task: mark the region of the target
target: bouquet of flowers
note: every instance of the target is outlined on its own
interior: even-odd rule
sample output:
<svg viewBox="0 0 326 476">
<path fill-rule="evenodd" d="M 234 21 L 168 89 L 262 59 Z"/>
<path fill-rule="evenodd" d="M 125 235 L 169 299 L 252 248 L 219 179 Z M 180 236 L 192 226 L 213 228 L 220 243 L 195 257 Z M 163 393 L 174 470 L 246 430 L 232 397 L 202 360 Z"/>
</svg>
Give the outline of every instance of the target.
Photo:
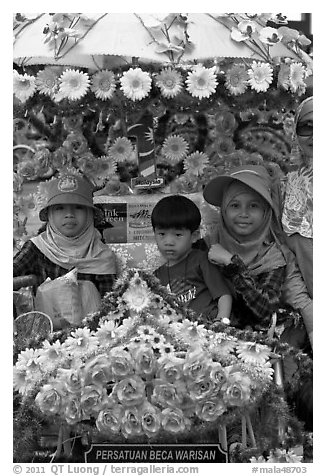
<svg viewBox="0 0 326 476">
<path fill-rule="evenodd" d="M 217 427 L 256 405 L 272 383 L 273 371 L 271 363 L 272 352 L 268 346 L 254 342 L 246 342 L 222 332 L 213 332 L 197 322 L 190 320 L 191 311 L 184 311 L 166 291 L 151 277 L 142 272 L 128 270 L 117 281 L 114 290 L 106 295 L 98 312 L 85 318 L 83 327 L 71 329 L 64 340 L 45 340 L 39 348 L 28 348 L 20 352 L 14 367 L 14 387 L 24 398 L 32 397 L 45 419 L 54 420 L 73 427 L 87 422 L 101 435 L 110 439 L 118 435 L 124 439 L 139 437 L 143 439 L 158 437 L 161 433 L 175 435 L 191 433 L 198 426 L 213 424 Z M 158 292 L 149 284 L 152 279 Z"/>
</svg>

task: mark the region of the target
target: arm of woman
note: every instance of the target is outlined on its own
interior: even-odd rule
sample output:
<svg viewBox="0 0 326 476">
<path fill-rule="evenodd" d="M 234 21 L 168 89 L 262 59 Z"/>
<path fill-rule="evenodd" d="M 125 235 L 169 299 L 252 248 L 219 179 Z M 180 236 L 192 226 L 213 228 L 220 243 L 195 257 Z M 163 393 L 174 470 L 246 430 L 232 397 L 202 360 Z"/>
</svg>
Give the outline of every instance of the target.
<svg viewBox="0 0 326 476">
<path fill-rule="evenodd" d="M 223 267 L 223 273 L 233 284 L 236 294 L 242 297 L 247 306 L 260 320 L 264 318 L 269 318 L 274 311 L 279 307 L 280 303 L 283 282 L 285 275 L 285 266 L 277 268 L 269 272 L 263 273 L 259 275 L 253 275 L 238 255 L 233 255 L 219 244 L 214 244 L 211 248 L 208 254 L 210 261 Z"/>
</svg>

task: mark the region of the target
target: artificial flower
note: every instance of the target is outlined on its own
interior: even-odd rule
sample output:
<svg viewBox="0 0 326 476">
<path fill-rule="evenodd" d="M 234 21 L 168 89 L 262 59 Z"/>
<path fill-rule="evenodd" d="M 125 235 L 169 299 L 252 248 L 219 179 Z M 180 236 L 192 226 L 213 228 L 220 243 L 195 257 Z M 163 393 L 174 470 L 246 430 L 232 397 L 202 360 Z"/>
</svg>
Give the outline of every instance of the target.
<svg viewBox="0 0 326 476">
<path fill-rule="evenodd" d="M 180 433 L 189 430 L 191 426 L 191 421 L 185 417 L 184 413 L 180 409 L 176 408 L 165 408 L 161 414 L 161 418 L 162 418 L 161 422 L 163 429 L 171 433 Z"/>
<path fill-rule="evenodd" d="M 30 75 L 24 74 L 19 74 L 15 69 L 13 72 L 13 90 L 14 96 L 22 102 L 26 102 L 29 98 L 33 96 L 36 90 L 36 86 L 35 77 Z"/>
<path fill-rule="evenodd" d="M 248 71 L 249 78 L 248 82 L 253 90 L 260 92 L 266 92 L 272 82 L 273 78 L 273 70 L 271 66 L 267 63 L 253 61 L 251 67 Z"/>
<path fill-rule="evenodd" d="M 105 387 L 92 384 L 90 385 L 85 385 L 82 390 L 80 400 L 80 408 L 83 419 L 88 419 L 92 416 L 96 416 L 105 406 L 108 398 L 106 389 Z"/>
<path fill-rule="evenodd" d="M 38 90 L 40 93 L 48 96 L 53 97 L 56 92 L 57 94 L 59 87 L 59 78 L 62 73 L 62 67 L 45 67 L 44 70 L 38 71 L 35 82 Z"/>
<path fill-rule="evenodd" d="M 198 401 L 196 408 L 196 415 L 202 420 L 211 422 L 216 420 L 220 416 L 227 411 L 227 407 L 221 398 L 209 398 L 204 401 Z"/>
<path fill-rule="evenodd" d="M 82 416 L 80 404 L 80 396 L 76 395 L 69 395 L 69 398 L 66 399 L 63 408 L 63 416 L 67 422 L 68 424 L 73 425 L 77 423 L 82 420 Z"/>
<path fill-rule="evenodd" d="M 189 393 L 190 398 L 195 401 L 202 401 L 208 398 L 212 395 L 214 388 L 214 384 L 209 376 L 205 376 L 199 380 L 194 381 L 190 380 L 187 381 L 187 389 Z"/>
<path fill-rule="evenodd" d="M 128 308 L 135 311 L 138 313 L 144 310 L 150 304 L 151 300 L 151 294 L 149 289 L 146 283 L 142 282 L 138 283 L 135 279 L 130 285 L 128 289 L 123 293 L 122 297 L 126 301 Z"/>
<path fill-rule="evenodd" d="M 182 89 L 182 75 L 177 71 L 170 68 L 166 68 L 161 71 L 156 77 L 156 84 L 159 88 L 163 97 L 172 98 L 176 96 Z"/>
<path fill-rule="evenodd" d="M 277 448 L 278 449 L 272 450 L 271 450 L 268 457 L 266 462 L 271 463 L 300 463 L 303 457 L 302 455 L 297 455 L 292 451 L 294 450 L 289 450 Z"/>
<path fill-rule="evenodd" d="M 84 385 L 104 385 L 112 379 L 112 374 L 111 367 L 109 364 L 106 356 L 101 354 L 95 356 L 87 361 L 83 370 Z"/>
<path fill-rule="evenodd" d="M 71 100 L 77 100 L 83 97 L 87 92 L 89 88 L 89 84 L 90 80 L 88 74 L 77 70 L 68 69 L 64 71 L 60 77 L 59 93 L 63 94 L 63 97 Z"/>
<path fill-rule="evenodd" d="M 230 111 L 221 111 L 215 115 L 215 119 L 214 122 L 216 130 L 218 134 L 229 135 L 227 136 L 233 135 L 233 134 L 236 129 L 238 125 L 237 121 L 234 114 Z"/>
<path fill-rule="evenodd" d="M 189 172 L 186 172 L 174 180 L 170 185 L 170 189 L 172 193 L 194 193 L 199 191 L 202 189 L 202 185 L 197 176 Z"/>
<path fill-rule="evenodd" d="M 205 153 L 196 151 L 184 159 L 183 164 L 186 171 L 192 174 L 197 176 L 201 175 L 204 171 L 205 166 L 209 163 L 209 158 Z"/>
<path fill-rule="evenodd" d="M 198 349 L 188 351 L 186 357 L 185 362 L 183 368 L 183 372 L 186 377 L 192 379 L 190 380 L 199 381 L 203 379 L 208 375 L 209 369 L 209 365 L 210 361 L 207 353 L 203 352 L 200 348 L 196 348 Z"/>
<path fill-rule="evenodd" d="M 177 163 L 183 159 L 186 155 L 188 150 L 188 144 L 182 136 L 178 135 L 170 135 L 164 140 L 161 152 L 169 161 L 173 165 Z"/>
<path fill-rule="evenodd" d="M 281 41 L 282 37 L 282 35 L 277 29 L 270 27 L 265 27 L 260 30 L 258 35 L 261 42 L 270 46 L 272 46 Z"/>
<path fill-rule="evenodd" d="M 249 20 L 245 21 L 238 22 L 237 28 L 233 27 L 232 28 L 231 33 L 230 35 L 233 40 L 239 42 L 249 39 L 256 30 L 256 26 L 255 22 Z"/>
<path fill-rule="evenodd" d="M 68 351 L 75 355 L 84 355 L 86 350 L 91 353 L 97 346 L 98 342 L 96 338 L 91 331 L 87 328 L 77 328 L 76 330 L 71 332 L 71 334 L 64 343 L 64 348 Z"/>
<path fill-rule="evenodd" d="M 160 430 L 161 422 L 160 412 L 158 408 L 154 406 L 147 402 L 146 401 L 140 409 L 139 408 L 139 412 L 141 423 L 142 429 L 145 435 L 151 437 L 157 434 Z"/>
<path fill-rule="evenodd" d="M 91 89 L 94 93 L 97 98 L 103 100 L 111 99 L 116 89 L 116 85 L 113 71 L 103 70 L 98 72 L 92 76 L 92 82 Z"/>
<path fill-rule="evenodd" d="M 232 406 L 242 406 L 249 403 L 251 391 L 250 386 L 250 378 L 240 372 L 234 372 L 227 376 L 227 382 L 222 386 L 222 390 L 223 398 L 224 402 Z"/>
<path fill-rule="evenodd" d="M 108 320 L 100 324 L 100 325 L 96 332 L 96 336 L 99 343 L 99 344 L 104 346 L 109 345 L 115 334 L 116 325 L 114 320 Z"/>
<path fill-rule="evenodd" d="M 165 380 L 169 383 L 174 384 L 176 381 L 181 379 L 183 375 L 183 369 L 184 359 L 179 358 L 173 355 L 169 357 L 165 356 L 160 359 L 160 365 L 159 369 L 158 374 L 159 379 Z"/>
<path fill-rule="evenodd" d="M 131 156 L 133 152 L 133 147 L 131 142 L 128 138 L 124 137 L 118 137 L 110 147 L 109 146 L 108 152 L 108 156 L 112 159 L 119 163 L 119 162 L 123 162 L 128 161 Z"/>
<path fill-rule="evenodd" d="M 128 377 L 134 373 L 134 362 L 129 353 L 122 348 L 118 346 L 119 347 L 115 347 L 109 351 L 108 356 L 110 360 L 110 364 L 112 373 L 114 379 L 122 379 Z"/>
<path fill-rule="evenodd" d="M 206 68 L 200 65 L 194 67 L 192 71 L 188 73 L 186 81 L 187 87 L 188 92 L 194 97 L 198 97 L 200 99 L 204 98 L 208 98 L 211 94 L 215 92 L 217 84 L 218 84 L 214 68 Z"/>
<path fill-rule="evenodd" d="M 305 90 L 306 86 L 304 81 L 305 75 L 305 70 L 302 64 L 300 63 L 291 63 L 290 67 L 289 78 L 289 87 L 291 92 L 295 93 L 302 89 Z"/>
<path fill-rule="evenodd" d="M 66 389 L 72 394 L 79 394 L 81 390 L 83 384 L 82 379 L 83 379 L 81 369 L 73 366 L 69 369 L 65 368 L 59 368 L 57 374 L 57 379 L 60 380 L 64 387 Z"/>
<path fill-rule="evenodd" d="M 156 370 L 157 362 L 152 348 L 146 345 L 142 345 L 137 348 L 133 355 L 135 362 L 135 369 L 136 373 L 142 377 L 148 378 L 154 374 Z"/>
<path fill-rule="evenodd" d="M 36 200 L 34 194 L 30 193 L 32 194 L 24 195 L 20 196 L 17 202 L 18 207 L 19 205 L 19 211 L 26 217 L 28 217 L 36 212 Z"/>
<path fill-rule="evenodd" d="M 155 332 L 153 327 L 146 325 L 141 325 L 137 330 L 137 334 L 143 338 L 144 339 L 148 338 L 150 336 L 154 335 Z"/>
<path fill-rule="evenodd" d="M 231 94 L 235 96 L 238 95 L 243 94 L 246 90 L 248 86 L 248 80 L 249 76 L 245 66 L 244 65 L 236 64 L 231 67 L 226 73 L 225 78 L 226 76 L 225 86 Z"/>
<path fill-rule="evenodd" d="M 117 435 L 120 431 L 121 423 L 121 419 L 123 411 L 123 406 L 118 403 L 110 403 L 105 405 L 105 406 L 99 413 L 96 419 L 96 427 L 100 432 L 105 434 L 110 432 Z"/>
<path fill-rule="evenodd" d="M 153 391 L 151 399 L 153 404 L 157 405 L 164 408 L 167 406 L 174 408 L 180 407 L 183 400 L 183 396 L 186 391 L 186 387 L 177 381 L 174 385 L 164 380 L 158 379 L 153 379 Z"/>
<path fill-rule="evenodd" d="M 82 132 L 77 131 L 73 131 L 68 134 L 62 145 L 69 153 L 74 155 L 75 156 L 79 156 L 84 153 L 88 151 L 88 143 Z"/>
<path fill-rule="evenodd" d="M 120 81 L 121 85 L 121 89 L 126 97 L 134 101 L 143 99 L 148 95 L 151 89 L 151 78 L 149 73 L 143 71 L 139 68 L 130 68 L 128 71 L 124 72 Z"/>
<path fill-rule="evenodd" d="M 134 375 L 121 380 L 114 385 L 112 393 L 113 397 L 117 399 L 122 405 L 129 407 L 136 406 L 142 403 L 145 397 L 145 383 L 138 375 Z"/>
<path fill-rule="evenodd" d="M 52 414 L 57 414 L 65 404 L 64 400 L 67 393 L 59 384 L 55 382 L 51 382 L 51 384 L 45 384 L 38 393 L 35 398 L 35 402 L 42 412 Z"/>
<path fill-rule="evenodd" d="M 264 364 L 268 360 L 270 351 L 267 346 L 263 345 L 253 342 L 245 342 L 243 343 L 238 343 L 236 347 L 236 351 L 239 356 L 243 361 L 247 363 Z"/>
<path fill-rule="evenodd" d="M 141 416 L 139 412 L 138 408 L 134 407 L 129 408 L 125 408 L 121 418 L 121 432 L 126 439 L 138 435 L 142 434 L 142 423 Z"/>
</svg>

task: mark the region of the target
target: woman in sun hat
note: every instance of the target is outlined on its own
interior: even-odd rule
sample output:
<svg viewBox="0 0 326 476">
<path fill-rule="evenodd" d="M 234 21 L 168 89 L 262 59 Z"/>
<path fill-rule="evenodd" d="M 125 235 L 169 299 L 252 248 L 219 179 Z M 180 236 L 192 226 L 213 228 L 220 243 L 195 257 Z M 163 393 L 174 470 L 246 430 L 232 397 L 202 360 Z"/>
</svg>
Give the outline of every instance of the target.
<svg viewBox="0 0 326 476">
<path fill-rule="evenodd" d="M 233 325 L 243 328 L 248 325 L 257 330 L 265 329 L 271 325 L 271 320 L 274 312 L 282 306 L 281 302 L 291 305 L 295 309 L 300 310 L 311 302 L 299 271 L 294 261 L 294 256 L 273 231 L 277 215 L 272 197 L 273 193 L 271 179 L 266 167 L 259 165 L 244 165 L 233 169 L 228 173 L 212 179 L 206 186 L 203 193 L 205 201 L 220 208 L 218 227 L 216 234 L 205 238 L 206 245 L 210 248 L 209 255 L 210 260 L 220 266 L 224 275 L 232 284 L 234 297 L 232 311 Z"/>
<path fill-rule="evenodd" d="M 36 275 L 37 287 L 48 278 L 52 280 L 62 276 L 72 269 L 77 268 L 77 279 L 90 281 L 95 285 L 101 296 L 111 289 L 115 278 L 115 257 L 111 250 L 102 242 L 100 232 L 94 227 L 94 217 L 100 217 L 101 210 L 93 205 L 93 188 L 89 181 L 78 175 L 67 173 L 48 181 L 46 191 L 47 201 L 44 207 L 40 210 L 39 215 L 41 221 L 45 222 L 45 230 L 25 243 L 22 248 L 14 257 L 13 270 L 14 276 Z"/>
</svg>

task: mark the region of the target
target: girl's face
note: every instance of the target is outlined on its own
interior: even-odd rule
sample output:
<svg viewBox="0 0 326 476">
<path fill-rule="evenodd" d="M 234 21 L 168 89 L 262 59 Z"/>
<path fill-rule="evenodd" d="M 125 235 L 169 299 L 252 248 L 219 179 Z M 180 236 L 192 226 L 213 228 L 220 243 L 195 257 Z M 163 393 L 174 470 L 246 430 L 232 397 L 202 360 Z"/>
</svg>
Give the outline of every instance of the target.
<svg viewBox="0 0 326 476">
<path fill-rule="evenodd" d="M 62 234 L 67 237 L 74 237 L 79 235 L 83 231 L 86 226 L 88 218 L 88 207 L 82 205 L 72 204 L 60 204 L 51 206 L 51 213 L 53 224 L 58 231 Z"/>
<path fill-rule="evenodd" d="M 243 192 L 235 196 L 227 205 L 225 212 L 225 223 L 231 233 L 235 236 L 240 238 L 248 238 L 258 230 L 262 223 L 266 209 L 266 205 L 263 199 L 257 194 L 248 190 L 248 192 Z"/>
<path fill-rule="evenodd" d="M 186 256 L 191 249 L 195 234 L 188 229 L 183 228 L 183 229 L 170 228 L 168 229 L 156 227 L 154 233 L 156 241 L 158 248 L 162 255 L 168 262 L 170 266 L 174 265 L 186 257 Z"/>
<path fill-rule="evenodd" d="M 311 111 L 310 113 L 305 115 L 303 121 L 298 121 L 296 128 L 296 132 L 299 145 L 302 151 L 306 157 L 311 158 L 313 155 L 313 112 Z"/>
</svg>

